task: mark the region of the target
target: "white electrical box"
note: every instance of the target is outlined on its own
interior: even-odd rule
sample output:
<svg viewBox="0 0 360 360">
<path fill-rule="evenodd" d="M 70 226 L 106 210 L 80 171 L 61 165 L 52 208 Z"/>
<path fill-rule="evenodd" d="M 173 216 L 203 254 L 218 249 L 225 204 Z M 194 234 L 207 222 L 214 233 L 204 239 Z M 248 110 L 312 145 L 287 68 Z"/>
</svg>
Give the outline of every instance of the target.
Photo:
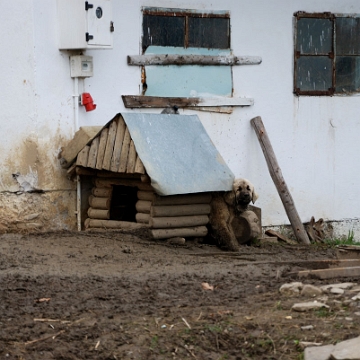
<svg viewBox="0 0 360 360">
<path fill-rule="evenodd" d="M 70 56 L 70 74 L 72 78 L 79 77 L 79 78 L 92 77 L 93 75 L 93 57 L 91 56 L 77 55 L 73 56 Z"/>
<path fill-rule="evenodd" d="M 111 49 L 113 45 L 113 39 L 114 25 L 112 19 L 112 7 L 111 0 L 91 0 L 87 1 L 81 0 L 57 0 L 57 6 L 59 41 L 59 50 L 84 49 Z"/>
</svg>

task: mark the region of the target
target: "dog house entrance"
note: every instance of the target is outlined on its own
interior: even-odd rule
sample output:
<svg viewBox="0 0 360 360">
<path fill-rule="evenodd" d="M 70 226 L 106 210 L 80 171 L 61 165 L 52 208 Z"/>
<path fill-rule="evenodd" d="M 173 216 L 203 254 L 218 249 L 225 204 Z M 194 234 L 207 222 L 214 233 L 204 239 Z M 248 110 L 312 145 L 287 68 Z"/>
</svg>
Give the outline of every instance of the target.
<svg viewBox="0 0 360 360">
<path fill-rule="evenodd" d="M 110 220 L 116 220 L 123 221 L 136 222 L 135 216 L 136 212 L 137 192 L 138 189 L 136 187 L 122 186 L 115 186 L 114 184 L 113 189 L 111 202 L 110 213 Z"/>
</svg>

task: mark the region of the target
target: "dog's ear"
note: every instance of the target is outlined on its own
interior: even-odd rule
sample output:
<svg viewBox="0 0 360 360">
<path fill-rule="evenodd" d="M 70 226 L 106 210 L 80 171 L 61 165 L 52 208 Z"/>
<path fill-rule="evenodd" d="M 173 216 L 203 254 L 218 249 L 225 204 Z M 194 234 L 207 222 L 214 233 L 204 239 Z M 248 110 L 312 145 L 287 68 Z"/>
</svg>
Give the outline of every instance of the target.
<svg viewBox="0 0 360 360">
<path fill-rule="evenodd" d="M 252 203 L 254 204 L 258 198 L 259 196 L 256 192 L 253 186 L 252 191 Z"/>
<path fill-rule="evenodd" d="M 224 199 L 227 204 L 231 206 L 232 205 L 234 204 L 235 197 L 235 193 L 233 191 L 229 191 L 224 194 Z"/>
</svg>

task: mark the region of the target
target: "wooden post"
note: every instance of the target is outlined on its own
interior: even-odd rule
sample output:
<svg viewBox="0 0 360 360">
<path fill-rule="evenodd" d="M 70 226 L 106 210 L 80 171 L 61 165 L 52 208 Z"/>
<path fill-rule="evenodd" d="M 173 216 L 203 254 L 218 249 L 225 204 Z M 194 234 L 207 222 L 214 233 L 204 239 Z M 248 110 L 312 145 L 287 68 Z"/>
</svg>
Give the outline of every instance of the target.
<svg viewBox="0 0 360 360">
<path fill-rule="evenodd" d="M 261 117 L 256 117 L 250 120 L 258 138 L 265 157 L 270 174 L 278 191 L 280 197 L 296 237 L 299 242 L 305 244 L 310 244 L 309 238 L 297 212 L 294 202 L 283 177 L 281 170 L 276 159 L 275 154 L 262 121 Z"/>
</svg>

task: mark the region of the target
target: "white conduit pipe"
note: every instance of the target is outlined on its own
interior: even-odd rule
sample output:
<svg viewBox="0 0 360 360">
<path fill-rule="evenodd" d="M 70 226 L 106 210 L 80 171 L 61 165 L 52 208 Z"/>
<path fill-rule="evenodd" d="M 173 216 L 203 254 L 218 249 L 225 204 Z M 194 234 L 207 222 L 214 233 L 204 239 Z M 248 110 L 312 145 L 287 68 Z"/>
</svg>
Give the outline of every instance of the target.
<svg viewBox="0 0 360 360">
<path fill-rule="evenodd" d="M 79 128 L 79 80 L 76 76 L 74 79 L 74 92 L 73 96 L 74 110 L 74 134 Z M 76 204 L 77 226 L 77 230 L 80 231 L 82 230 L 81 225 L 81 179 L 79 175 L 77 175 L 76 180 L 77 187 L 76 200 Z"/>
</svg>

